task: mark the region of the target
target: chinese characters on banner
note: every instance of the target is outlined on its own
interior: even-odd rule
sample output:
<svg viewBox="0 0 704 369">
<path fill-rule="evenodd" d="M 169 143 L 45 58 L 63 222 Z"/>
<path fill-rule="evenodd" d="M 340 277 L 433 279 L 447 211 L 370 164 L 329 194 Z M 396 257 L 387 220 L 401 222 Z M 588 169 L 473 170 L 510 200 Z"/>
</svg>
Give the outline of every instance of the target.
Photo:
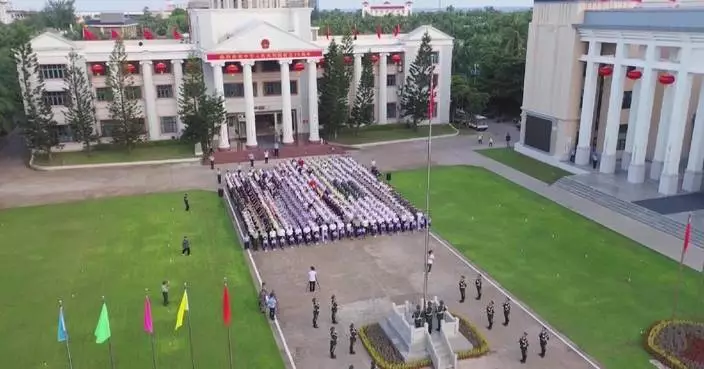
<svg viewBox="0 0 704 369">
<path fill-rule="evenodd" d="M 206 58 L 210 61 L 217 60 L 255 60 L 278 59 L 290 59 L 323 57 L 322 50 L 314 50 L 310 51 L 275 52 L 249 52 L 227 53 L 213 53 L 207 54 Z"/>
</svg>

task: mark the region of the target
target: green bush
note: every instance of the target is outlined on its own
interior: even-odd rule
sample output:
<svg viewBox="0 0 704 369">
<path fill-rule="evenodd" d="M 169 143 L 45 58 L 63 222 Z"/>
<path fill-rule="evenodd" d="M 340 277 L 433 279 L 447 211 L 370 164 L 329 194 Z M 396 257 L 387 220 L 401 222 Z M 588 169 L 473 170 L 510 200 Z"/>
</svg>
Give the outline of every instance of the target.
<svg viewBox="0 0 704 369">
<path fill-rule="evenodd" d="M 489 346 L 487 341 L 481 333 L 468 320 L 461 316 L 453 313 L 453 316 L 459 319 L 459 332 L 472 344 L 473 348 L 469 350 L 456 351 L 459 360 L 480 357 L 486 355 L 489 351 Z"/>
</svg>

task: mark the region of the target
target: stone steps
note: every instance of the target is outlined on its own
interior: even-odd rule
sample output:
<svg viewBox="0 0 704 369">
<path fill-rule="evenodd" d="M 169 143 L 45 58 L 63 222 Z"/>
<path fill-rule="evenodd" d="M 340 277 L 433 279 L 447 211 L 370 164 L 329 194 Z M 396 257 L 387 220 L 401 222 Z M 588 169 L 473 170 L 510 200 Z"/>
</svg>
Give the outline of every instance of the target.
<svg viewBox="0 0 704 369">
<path fill-rule="evenodd" d="M 409 348 L 402 338 L 399 333 L 393 325 L 388 322 L 388 317 L 380 322 L 381 327 L 387 335 L 387 337 L 391 340 L 394 345 L 405 358 L 409 353 Z"/>
<path fill-rule="evenodd" d="M 433 332 L 430 337 L 431 337 L 431 343 L 435 351 L 440 359 L 442 363 L 448 364 L 442 368 L 435 368 L 438 369 L 454 369 L 454 365 L 452 365 L 454 359 L 454 355 L 450 348 L 443 341 L 441 334 L 437 332 Z"/>
<path fill-rule="evenodd" d="M 684 238 L 685 229 L 686 225 L 656 212 L 630 202 L 623 200 L 600 191 L 569 177 L 563 177 L 552 185 L 564 190 L 596 203 L 606 208 L 638 221 L 660 231 L 680 239 Z M 692 228 L 691 233 L 690 245 L 703 248 L 704 246 L 704 232 Z"/>
</svg>

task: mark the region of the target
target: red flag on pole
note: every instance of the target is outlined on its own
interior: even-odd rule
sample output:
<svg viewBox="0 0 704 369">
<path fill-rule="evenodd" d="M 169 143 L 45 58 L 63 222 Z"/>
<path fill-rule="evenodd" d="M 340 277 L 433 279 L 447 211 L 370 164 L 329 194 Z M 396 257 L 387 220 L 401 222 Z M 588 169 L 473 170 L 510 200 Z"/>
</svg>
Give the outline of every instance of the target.
<svg viewBox="0 0 704 369">
<path fill-rule="evenodd" d="M 231 322 L 231 312 L 229 294 L 228 290 L 227 285 L 224 286 L 223 295 L 223 321 L 226 326 L 229 326 Z"/>
<path fill-rule="evenodd" d="M 113 30 L 115 29 L 111 30 L 111 39 L 115 40 L 120 38 L 120 34 L 115 30 Z"/>
<path fill-rule="evenodd" d="M 326 25 L 326 39 L 329 40 L 331 35 L 330 25 Z"/>
<path fill-rule="evenodd" d="M 154 39 L 154 35 L 153 34 L 149 28 L 144 28 L 143 31 L 143 36 L 146 40 L 150 40 Z"/>
<path fill-rule="evenodd" d="M 380 39 L 382 34 L 382 29 L 381 25 L 377 25 L 376 28 L 377 37 Z"/>
<path fill-rule="evenodd" d="M 692 217 L 691 213 L 688 217 L 688 220 L 685 229 L 684 241 L 683 246 L 683 258 L 689 246 L 691 235 L 691 221 Z"/>
<path fill-rule="evenodd" d="M 356 40 L 357 40 L 357 36 L 359 35 L 359 32 L 356 26 L 357 25 L 354 25 L 353 30 L 353 39 Z"/>
<path fill-rule="evenodd" d="M 86 40 L 95 40 L 98 38 L 87 28 L 89 27 L 85 26 L 83 28 L 83 39 Z"/>
<path fill-rule="evenodd" d="M 430 83 L 429 96 L 428 117 L 429 120 L 433 119 L 435 104 L 434 78 L 434 74 L 431 73 Z"/>
<path fill-rule="evenodd" d="M 400 24 L 397 24 L 394 28 L 393 32 L 393 36 L 396 37 L 400 34 Z"/>
<path fill-rule="evenodd" d="M 172 35 L 174 39 L 179 40 L 183 37 L 175 26 L 172 32 Z"/>
</svg>

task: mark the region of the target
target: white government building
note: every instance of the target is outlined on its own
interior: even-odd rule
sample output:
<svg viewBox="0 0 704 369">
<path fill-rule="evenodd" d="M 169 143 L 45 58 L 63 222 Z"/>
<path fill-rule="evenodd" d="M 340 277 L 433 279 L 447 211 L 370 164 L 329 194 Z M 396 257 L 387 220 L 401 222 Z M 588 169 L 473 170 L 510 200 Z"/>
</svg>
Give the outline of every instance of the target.
<svg viewBox="0 0 704 369">
<path fill-rule="evenodd" d="M 189 9 L 191 32 L 187 39 L 126 40 L 125 45 L 135 82 L 134 97 L 140 100 L 144 114 L 146 136 L 150 141 L 176 138 L 183 128 L 178 116 L 178 97 L 184 74 L 184 60 L 194 53 L 202 59 L 207 84 L 211 92 L 225 97 L 228 123 L 221 126 L 219 149 L 228 149 L 233 141 L 244 142 L 247 147 L 272 144 L 275 137 L 280 137 L 285 145 L 300 139 L 320 141 L 318 114 L 318 81 L 323 72 L 322 58 L 331 39 L 341 42 L 341 36 L 319 35 L 318 27 L 312 27 L 310 19 L 312 10 L 306 1 L 277 0 L 211 0 L 208 9 Z M 345 59 L 354 69 L 354 86 L 361 76 L 361 59 L 364 53 L 373 53 L 375 80 L 375 124 L 400 123 L 398 95 L 425 31 L 432 37 L 438 97 L 435 122 L 449 122 L 451 66 L 453 38 L 430 26 L 423 26 L 404 34 L 365 35 L 359 35 L 354 44 L 354 54 Z M 75 143 L 63 116 L 65 95 L 63 78 L 69 51 L 74 50 L 85 60 L 86 68 L 96 98 L 97 134 L 109 138 L 112 125 L 108 111 L 108 104 L 111 94 L 106 85 L 107 62 L 114 45 L 114 41 L 71 41 L 49 31 L 31 40 L 46 84 L 46 97 L 54 107 L 55 117 L 59 123 L 58 134 L 64 143 L 64 150 L 79 149 L 81 144 Z"/>
<path fill-rule="evenodd" d="M 524 86 L 523 116 L 520 142 L 517 149 L 547 162 L 574 160 L 577 165 L 590 165 L 594 153 L 598 159 L 598 171 L 607 174 L 625 171 L 629 183 L 642 183 L 648 179 L 657 180 L 659 193 L 670 195 L 683 191 L 700 191 L 702 187 L 702 170 L 704 166 L 704 97 L 702 79 L 704 72 L 704 0 L 588 1 L 564 1 L 536 0 L 530 25 Z"/>
</svg>

